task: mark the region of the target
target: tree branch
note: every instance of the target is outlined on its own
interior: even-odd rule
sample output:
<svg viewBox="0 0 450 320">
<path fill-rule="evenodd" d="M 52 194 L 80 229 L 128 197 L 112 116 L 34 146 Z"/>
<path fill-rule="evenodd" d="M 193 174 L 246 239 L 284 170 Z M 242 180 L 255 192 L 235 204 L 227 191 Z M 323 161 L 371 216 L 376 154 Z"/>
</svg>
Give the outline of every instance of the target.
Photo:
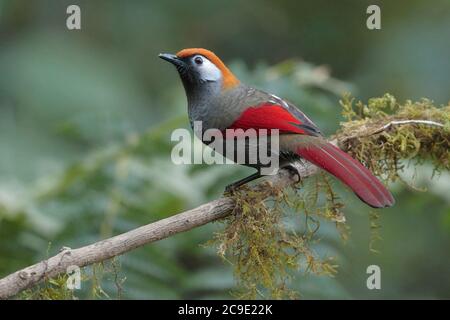
<svg viewBox="0 0 450 320">
<path fill-rule="evenodd" d="M 420 120 L 417 119 L 413 120 L 394 120 L 387 123 L 381 126 L 377 126 L 370 131 L 366 126 L 361 126 L 358 131 L 358 132 L 350 136 L 346 137 L 339 142 L 344 142 L 351 139 L 356 138 L 360 138 L 369 136 L 386 131 L 393 127 L 405 125 L 424 125 L 433 127 L 439 127 L 443 128 L 445 126 L 439 122 L 428 120 Z"/>
<path fill-rule="evenodd" d="M 235 201 L 229 197 L 221 197 L 198 207 L 140 227 L 127 232 L 77 249 L 63 248 L 57 255 L 11 274 L 0 280 L 0 299 L 5 299 L 11 297 L 28 288 L 46 279 L 65 273 L 68 267 L 73 266 L 83 267 L 107 260 L 142 246 L 194 228 L 225 217 L 233 212 Z M 262 188 L 267 181 L 275 187 L 283 188 L 298 182 L 298 177 L 286 170 L 280 170 L 277 175 L 267 177 L 264 181 L 256 185 L 255 189 Z M 423 124 L 441 127 L 441 123 L 425 120 L 404 120 L 400 121 L 392 121 L 381 127 L 377 127 L 371 134 L 379 133 L 397 125 L 412 124 Z M 319 171 L 313 164 L 296 164 L 301 179 L 314 175 Z M 341 141 L 339 137 L 331 143 L 338 144 L 349 137 L 343 137 Z M 363 130 L 359 135 L 367 137 L 367 131 Z"/>
</svg>

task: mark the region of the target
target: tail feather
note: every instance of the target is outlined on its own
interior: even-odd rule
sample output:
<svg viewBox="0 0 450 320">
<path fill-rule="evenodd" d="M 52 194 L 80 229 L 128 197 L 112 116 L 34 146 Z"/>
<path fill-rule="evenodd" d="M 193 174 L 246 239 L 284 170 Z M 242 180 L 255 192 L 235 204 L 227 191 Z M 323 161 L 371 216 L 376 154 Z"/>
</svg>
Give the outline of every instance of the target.
<svg viewBox="0 0 450 320">
<path fill-rule="evenodd" d="M 392 195 L 386 188 L 366 167 L 343 151 L 331 144 L 327 143 L 322 143 L 318 144 L 303 147 L 297 148 L 297 154 L 316 165 L 327 171 L 335 176 L 345 184 L 350 187 L 361 200 L 371 206 L 377 208 L 388 207 L 393 205 L 395 201 Z"/>
</svg>

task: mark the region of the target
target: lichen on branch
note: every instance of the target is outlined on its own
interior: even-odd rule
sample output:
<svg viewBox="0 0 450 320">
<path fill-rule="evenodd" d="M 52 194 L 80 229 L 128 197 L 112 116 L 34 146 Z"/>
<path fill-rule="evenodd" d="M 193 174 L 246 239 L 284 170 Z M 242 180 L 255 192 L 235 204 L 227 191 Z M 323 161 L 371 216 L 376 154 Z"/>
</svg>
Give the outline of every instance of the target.
<svg viewBox="0 0 450 320">
<path fill-rule="evenodd" d="M 322 257 L 314 250 L 313 246 L 317 241 L 315 235 L 322 223 L 333 223 L 336 227 L 337 231 L 345 241 L 348 236 L 344 213 L 340 210 L 344 206 L 340 199 L 333 189 L 332 184 L 328 176 L 324 174 L 318 174 L 309 179 L 301 182 L 298 186 L 291 188 L 278 188 L 268 183 L 259 185 L 255 188 L 247 187 L 242 188 L 233 195 L 236 205 L 232 214 L 224 220 L 225 226 L 221 232 L 216 233 L 214 240 L 210 243 L 216 246 L 219 254 L 222 258 L 233 265 L 235 277 L 239 288 L 234 294 L 238 297 L 243 299 L 266 298 L 273 298 L 278 299 L 299 297 L 299 293 L 291 289 L 289 285 L 295 271 L 300 270 L 306 273 L 333 276 L 337 271 L 337 266 L 333 257 Z M 288 221 L 293 223 L 296 227 L 288 227 Z"/>
<path fill-rule="evenodd" d="M 383 97 L 370 99 L 367 105 L 360 101 L 355 103 L 353 98 L 347 95 L 342 99 L 343 115 L 347 122 L 341 122 L 341 128 L 336 135 L 340 147 L 347 151 L 366 165 L 372 172 L 386 180 L 394 181 L 398 179 L 404 164 L 399 160 L 409 160 L 416 164 L 420 164 L 426 161 L 431 162 L 436 171 L 450 170 L 450 105 L 439 107 L 434 106 L 431 100 L 425 99 L 415 102 L 409 100 L 400 105 L 392 95 L 386 93 Z"/>
<path fill-rule="evenodd" d="M 235 294 L 240 298 L 295 298 L 300 295 L 289 287 L 294 270 L 300 270 L 318 275 L 326 275 L 333 276 L 337 271 L 337 266 L 332 257 L 320 257 L 312 248 L 319 240 L 316 234 L 321 223 L 333 223 L 344 241 L 348 238 L 348 228 L 343 211 L 344 203 L 338 196 L 328 175 L 319 174 L 301 182 L 298 188 L 276 189 L 267 184 L 265 188 L 244 187 L 233 195 L 236 205 L 232 215 L 226 218 L 224 229 L 216 234 L 213 244 L 217 247 L 218 254 L 233 265 L 236 280 L 240 289 Z M 450 106 L 436 107 L 427 98 L 417 102 L 407 101 L 400 105 L 392 95 L 387 94 L 382 97 L 370 99 L 367 105 L 357 101 L 348 95 L 344 96 L 341 103 L 346 121 L 341 123 L 341 128 L 331 140 L 336 141 L 339 146 L 361 161 L 375 174 L 383 178 L 385 182 L 397 180 L 404 164 L 399 160 L 413 160 L 416 165 L 430 160 L 436 170 L 450 170 Z M 375 232 L 369 249 L 373 251 L 373 242 L 378 240 L 379 213 L 370 213 L 371 230 Z M 296 215 L 295 222 L 301 224 L 302 234 L 287 228 L 286 220 L 290 218 L 288 212 L 292 212 Z"/>
</svg>

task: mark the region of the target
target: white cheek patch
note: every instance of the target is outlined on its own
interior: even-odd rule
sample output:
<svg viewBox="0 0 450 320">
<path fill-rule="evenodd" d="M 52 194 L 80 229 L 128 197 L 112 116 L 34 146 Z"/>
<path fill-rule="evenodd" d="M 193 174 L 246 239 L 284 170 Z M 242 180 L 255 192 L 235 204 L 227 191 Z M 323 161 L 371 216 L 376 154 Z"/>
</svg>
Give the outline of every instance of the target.
<svg viewBox="0 0 450 320">
<path fill-rule="evenodd" d="M 203 64 L 198 68 L 200 75 L 201 79 L 207 81 L 218 81 L 222 78 L 222 74 L 220 70 L 211 62 L 208 59 L 204 58 Z"/>
</svg>

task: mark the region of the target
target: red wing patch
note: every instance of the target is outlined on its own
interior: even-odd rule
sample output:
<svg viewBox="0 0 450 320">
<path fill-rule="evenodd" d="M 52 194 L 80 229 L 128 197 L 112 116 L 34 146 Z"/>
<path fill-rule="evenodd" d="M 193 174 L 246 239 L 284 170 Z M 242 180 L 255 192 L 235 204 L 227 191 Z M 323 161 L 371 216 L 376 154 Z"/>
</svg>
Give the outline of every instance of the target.
<svg viewBox="0 0 450 320">
<path fill-rule="evenodd" d="M 290 133 L 305 134 L 305 131 L 301 128 L 302 122 L 287 110 L 281 106 L 267 103 L 269 104 L 264 104 L 254 107 L 250 107 L 243 112 L 239 117 L 228 129 L 253 129 L 257 130 L 261 129 L 265 129 L 269 130 L 274 129 L 278 129 L 280 133 Z"/>
</svg>

